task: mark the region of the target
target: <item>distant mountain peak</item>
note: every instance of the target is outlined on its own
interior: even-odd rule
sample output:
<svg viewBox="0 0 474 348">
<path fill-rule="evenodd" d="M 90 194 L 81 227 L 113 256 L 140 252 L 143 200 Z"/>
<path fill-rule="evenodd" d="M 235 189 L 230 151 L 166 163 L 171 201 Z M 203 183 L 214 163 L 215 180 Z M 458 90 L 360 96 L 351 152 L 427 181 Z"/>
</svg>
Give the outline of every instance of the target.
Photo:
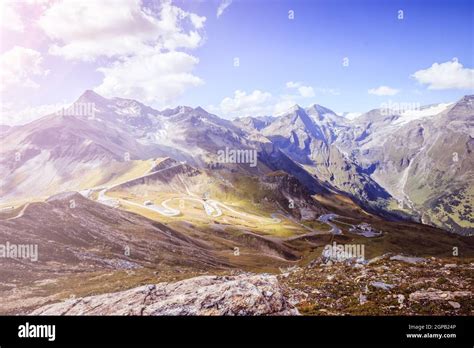
<svg viewBox="0 0 474 348">
<path fill-rule="evenodd" d="M 167 108 L 161 111 L 161 114 L 165 116 L 170 116 L 178 114 L 188 113 L 195 110 L 192 107 L 186 106 L 181 105 L 174 108 Z"/>
<path fill-rule="evenodd" d="M 308 114 L 306 110 L 298 105 L 296 105 L 287 112 L 279 117 L 277 122 L 274 122 L 268 131 L 270 133 L 275 129 L 284 129 L 284 133 L 291 129 L 295 130 L 298 129 L 305 132 L 309 132 L 313 136 L 318 139 L 325 139 L 324 135 L 318 125 L 315 124 L 312 119 Z"/>
<path fill-rule="evenodd" d="M 177 108 L 179 113 L 183 113 L 193 111 L 194 109 L 192 107 L 188 106 L 178 106 Z"/>
<path fill-rule="evenodd" d="M 94 91 L 92 90 L 86 90 L 76 101 L 76 103 L 88 103 L 86 102 L 93 103 L 102 103 L 107 101 L 108 99 L 100 95 Z"/>
<path fill-rule="evenodd" d="M 466 95 L 463 97 L 457 102 L 454 104 L 461 104 L 469 106 L 470 108 L 474 108 L 474 95 Z"/>
<path fill-rule="evenodd" d="M 313 104 L 307 108 L 308 111 L 313 110 L 317 111 L 320 114 L 330 113 L 331 114 L 336 114 L 335 112 L 330 109 L 327 108 L 321 105 L 317 104 Z"/>
<path fill-rule="evenodd" d="M 304 111 L 304 110 L 300 105 L 296 104 L 292 106 L 288 111 L 288 113 L 293 112 Z"/>
<path fill-rule="evenodd" d="M 199 106 L 194 109 L 194 110 L 198 112 L 206 112 L 207 114 L 207 111 L 200 106 Z"/>
</svg>

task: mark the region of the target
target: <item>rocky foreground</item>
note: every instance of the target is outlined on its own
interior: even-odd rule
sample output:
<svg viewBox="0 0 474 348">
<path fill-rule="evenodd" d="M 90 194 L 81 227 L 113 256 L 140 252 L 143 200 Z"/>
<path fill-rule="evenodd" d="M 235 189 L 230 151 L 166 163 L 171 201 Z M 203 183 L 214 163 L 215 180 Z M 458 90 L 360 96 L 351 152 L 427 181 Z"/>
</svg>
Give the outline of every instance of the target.
<svg viewBox="0 0 474 348">
<path fill-rule="evenodd" d="M 459 259 L 455 257 L 448 259 L 411 257 L 387 254 L 362 263 L 354 262 L 350 260 L 342 262 L 318 259 L 306 267 L 290 269 L 280 276 L 280 282 L 292 290 L 295 295 L 299 297 L 297 307 L 302 315 L 474 315 L 474 300 L 473 296 L 474 286 L 474 263 L 470 260 Z"/>
<path fill-rule="evenodd" d="M 388 254 L 363 262 L 352 260 L 338 261 L 319 258 L 306 266 L 283 269 L 279 275 L 245 273 L 228 276 L 200 276 L 177 282 L 143 286 L 124 291 L 68 300 L 64 302 L 47 305 L 33 311 L 31 315 L 248 315 L 427 315 L 474 315 L 473 285 L 474 263 L 466 260 L 410 257 Z"/>
<path fill-rule="evenodd" d="M 278 281 L 276 276 L 267 274 L 257 275 L 242 274 L 237 276 L 201 276 L 173 283 L 164 283 L 143 286 L 120 292 L 68 300 L 64 302 L 48 305 L 35 310 L 31 315 L 181 315 L 241 315 L 246 316 L 269 315 L 299 315 L 298 310 L 288 302 L 282 286 Z"/>
</svg>

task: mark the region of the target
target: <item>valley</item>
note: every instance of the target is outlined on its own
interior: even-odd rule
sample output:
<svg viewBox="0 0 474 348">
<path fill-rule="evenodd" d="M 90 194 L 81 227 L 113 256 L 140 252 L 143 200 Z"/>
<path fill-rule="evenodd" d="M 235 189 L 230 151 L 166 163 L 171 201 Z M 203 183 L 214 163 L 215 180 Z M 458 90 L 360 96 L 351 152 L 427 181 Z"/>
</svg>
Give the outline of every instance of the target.
<svg viewBox="0 0 474 348">
<path fill-rule="evenodd" d="M 319 105 L 303 108 L 297 106 L 278 117 L 227 121 L 198 108 L 182 107 L 157 111 L 136 101 L 117 98 L 108 99 L 87 90 L 76 103 L 93 103 L 95 119 L 85 119 L 80 115 L 48 115 L 30 124 L 9 129 L 0 134 L 0 140 L 7 145 L 0 149 L 2 195 L 0 201 L 0 243 L 37 244 L 39 255 L 37 262 L 5 258 L 0 265 L 0 312 L 4 314 L 28 313 L 43 306 L 71 299 L 125 291 L 148 284 L 169 283 L 193 279 L 204 286 L 225 286 L 216 277 L 216 284 L 202 283 L 201 276 L 240 277 L 248 281 L 280 282 L 298 294 L 300 290 L 309 296 L 294 303 L 301 313 L 315 315 L 352 313 L 386 314 L 387 308 L 377 311 L 351 299 L 342 307 L 319 307 L 309 286 L 314 281 L 323 289 L 331 289 L 332 275 L 321 278 L 319 272 L 332 269 L 336 275 L 366 270 L 375 278 L 373 264 L 397 272 L 393 263 L 383 261 L 379 264 L 370 260 L 389 256 L 434 258 L 441 263 L 456 263 L 462 278 L 474 259 L 472 208 L 472 138 L 466 138 L 464 128 L 451 131 L 464 136 L 466 151 L 457 149 L 459 162 L 448 163 L 431 155 L 449 135 L 441 134 L 433 124 L 447 118 L 474 117 L 464 100 L 441 110 L 439 115 L 403 122 L 400 115 L 387 116 L 375 110 L 350 121 Z M 352 259 L 320 265 L 324 247 L 333 244 L 364 245 L 364 262 L 354 263 Z M 218 156 L 225 150 L 255 151 L 256 159 L 250 163 L 233 160 L 228 163 Z M 423 270 L 416 268 L 405 274 L 408 281 Z M 398 130 L 388 136 L 383 127 Z M 472 305 L 463 300 L 463 313 Z M 463 179 L 450 180 L 449 175 L 461 175 Z M 358 286 L 343 277 L 348 286 Z M 270 281 L 263 274 L 276 275 Z M 444 173 L 433 177 L 435 170 Z"/>
</svg>

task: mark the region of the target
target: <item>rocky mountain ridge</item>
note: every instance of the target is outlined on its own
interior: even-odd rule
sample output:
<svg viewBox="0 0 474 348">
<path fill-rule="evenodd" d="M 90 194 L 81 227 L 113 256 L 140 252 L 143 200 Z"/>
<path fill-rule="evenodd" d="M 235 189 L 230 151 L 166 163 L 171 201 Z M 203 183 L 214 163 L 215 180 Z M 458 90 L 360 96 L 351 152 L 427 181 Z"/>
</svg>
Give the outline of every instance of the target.
<svg viewBox="0 0 474 348">
<path fill-rule="evenodd" d="M 7 174 L 1 180 L 4 202 L 21 198 L 46 196 L 63 191 L 84 189 L 99 172 L 104 178 L 94 184 L 106 183 L 108 176 L 127 172 L 134 163 L 156 157 L 170 157 L 202 168 L 218 161 L 218 152 L 224 149 L 234 149 L 258 152 L 259 164 L 254 168 L 244 164 L 227 164 L 233 171 L 259 176 L 268 172 L 268 166 L 273 170 L 283 170 L 296 177 L 312 192 L 329 191 L 347 195 L 368 211 L 390 219 L 410 219 L 442 227 L 449 231 L 468 234 L 473 232 L 472 212 L 474 179 L 473 138 L 474 96 L 467 96 L 456 103 L 424 108 L 410 113 L 378 108 L 349 121 L 329 109 L 316 104 L 307 108 L 296 106 L 278 117 L 258 117 L 243 119 L 232 122 L 206 112 L 203 108 L 180 107 L 159 111 L 133 100 L 118 98 L 105 98 L 92 91 L 86 91 L 70 108 L 19 127 L 8 128 L 1 133 L 0 169 Z"/>
</svg>

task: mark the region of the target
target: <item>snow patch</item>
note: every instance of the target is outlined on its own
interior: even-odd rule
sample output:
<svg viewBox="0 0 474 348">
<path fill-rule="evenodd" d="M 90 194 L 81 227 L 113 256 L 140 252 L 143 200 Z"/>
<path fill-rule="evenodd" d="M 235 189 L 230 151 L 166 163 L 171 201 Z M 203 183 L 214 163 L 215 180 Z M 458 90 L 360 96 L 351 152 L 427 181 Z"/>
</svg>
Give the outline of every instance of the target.
<svg viewBox="0 0 474 348">
<path fill-rule="evenodd" d="M 363 114 L 364 113 L 358 112 L 337 112 L 336 115 L 343 117 L 348 120 L 352 120 L 351 121 L 357 118 Z"/>
<path fill-rule="evenodd" d="M 401 117 L 392 124 L 402 125 L 415 120 L 433 116 L 438 114 L 444 111 L 455 103 L 441 103 L 439 104 L 419 109 L 406 110 L 401 113 Z"/>
</svg>

